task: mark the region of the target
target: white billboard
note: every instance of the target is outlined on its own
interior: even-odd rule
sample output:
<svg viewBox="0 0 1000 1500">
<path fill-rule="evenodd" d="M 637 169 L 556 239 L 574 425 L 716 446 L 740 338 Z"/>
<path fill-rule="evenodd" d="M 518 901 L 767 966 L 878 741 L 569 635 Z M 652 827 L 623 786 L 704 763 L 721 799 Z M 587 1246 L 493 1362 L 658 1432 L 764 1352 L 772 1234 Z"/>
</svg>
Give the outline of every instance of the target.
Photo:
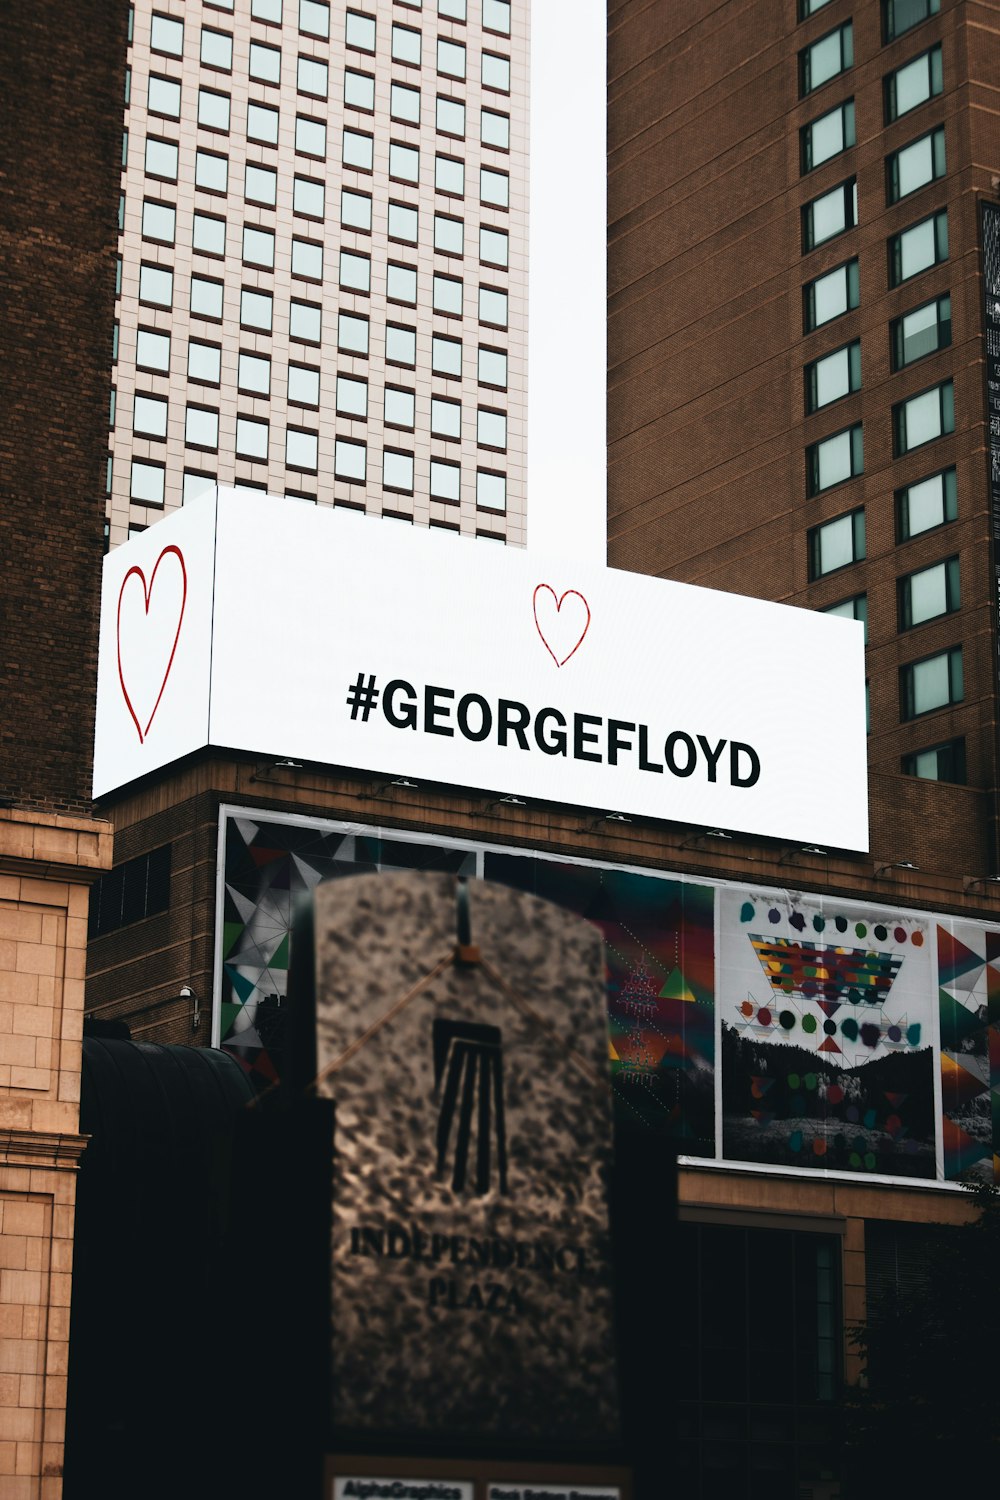
<svg viewBox="0 0 1000 1500">
<path fill-rule="evenodd" d="M 206 745 L 556 802 L 857 850 L 868 848 L 863 630 L 855 622 L 700 588 L 510 549 L 457 543 L 452 536 L 254 493 L 219 489 L 160 523 L 105 558 L 94 790 L 99 797 Z"/>
</svg>

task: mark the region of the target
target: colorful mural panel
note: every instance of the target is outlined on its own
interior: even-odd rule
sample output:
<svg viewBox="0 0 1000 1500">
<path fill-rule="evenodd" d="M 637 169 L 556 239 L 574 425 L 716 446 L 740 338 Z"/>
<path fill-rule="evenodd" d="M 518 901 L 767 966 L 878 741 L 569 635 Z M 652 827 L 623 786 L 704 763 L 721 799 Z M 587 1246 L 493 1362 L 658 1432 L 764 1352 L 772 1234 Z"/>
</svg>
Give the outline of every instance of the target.
<svg viewBox="0 0 1000 1500">
<path fill-rule="evenodd" d="M 673 1138 L 684 1155 L 713 1156 L 715 1151 L 714 1068 L 715 1057 L 714 892 L 711 887 L 627 871 L 486 852 L 484 876 L 523 889 L 568 908 L 599 926 L 605 941 L 612 1078 L 616 1112 L 629 1123 L 641 1122 Z"/>
<path fill-rule="evenodd" d="M 935 1176 L 932 973 L 933 953 L 929 923 L 920 918 L 824 898 L 728 888 L 720 896 L 720 1002 L 724 1156 L 729 1159 L 900 1176 Z"/>
<path fill-rule="evenodd" d="M 1000 933 L 965 923 L 954 923 L 950 928 L 938 924 L 937 938 L 944 1173 L 946 1178 L 969 1177 L 991 1182 L 1000 1181 Z"/>
</svg>

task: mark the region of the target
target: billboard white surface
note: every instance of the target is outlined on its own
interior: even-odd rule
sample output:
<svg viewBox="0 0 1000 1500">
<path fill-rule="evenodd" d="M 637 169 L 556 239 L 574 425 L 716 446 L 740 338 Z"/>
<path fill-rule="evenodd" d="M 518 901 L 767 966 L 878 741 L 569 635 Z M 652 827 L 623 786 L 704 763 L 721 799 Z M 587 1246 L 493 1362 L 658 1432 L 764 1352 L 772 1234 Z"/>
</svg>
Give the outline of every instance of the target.
<svg viewBox="0 0 1000 1500">
<path fill-rule="evenodd" d="M 205 745 L 413 778 L 852 849 L 868 848 L 863 647 L 861 625 L 770 603 L 515 550 L 464 544 L 454 537 L 267 496 L 219 489 L 109 555 L 105 562 L 95 779 L 97 797 Z"/>
</svg>

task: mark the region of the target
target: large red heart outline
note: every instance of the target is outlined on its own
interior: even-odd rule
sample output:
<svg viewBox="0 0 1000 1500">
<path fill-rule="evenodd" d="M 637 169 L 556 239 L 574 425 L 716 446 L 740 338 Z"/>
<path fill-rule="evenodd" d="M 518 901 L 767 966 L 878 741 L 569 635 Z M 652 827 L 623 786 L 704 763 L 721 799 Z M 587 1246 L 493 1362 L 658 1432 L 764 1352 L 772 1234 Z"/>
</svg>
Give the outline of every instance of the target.
<svg viewBox="0 0 1000 1500">
<path fill-rule="evenodd" d="M 187 576 L 183 555 L 176 545 L 171 544 L 163 548 L 156 561 L 147 585 L 145 575 L 141 567 L 133 565 L 125 575 L 120 590 L 117 609 L 117 654 L 119 681 L 126 706 L 138 733 L 140 744 L 144 742 L 163 696 L 174 660 L 186 606 Z M 129 581 L 134 577 L 138 579 L 143 591 L 144 617 L 148 619 L 152 594 L 159 569 L 165 558 L 175 556 L 180 566 L 182 589 L 176 627 L 155 700 L 143 727 L 126 683 L 122 660 L 122 604 Z M 138 690 L 133 682 L 133 691 Z"/>
<path fill-rule="evenodd" d="M 541 639 L 558 668 L 565 665 L 580 647 L 587 633 L 591 619 L 591 614 L 587 600 L 577 589 L 567 589 L 558 597 L 549 584 L 538 584 L 533 592 L 533 611 L 536 628 Z M 559 617 L 564 603 L 568 598 L 580 601 L 587 616 L 578 634 L 574 635 L 575 625 L 569 622 L 569 610 L 565 626 L 562 630 L 563 639 L 559 639 L 556 634 L 560 627 Z M 555 617 L 546 621 L 548 636 L 539 617 L 539 601 L 541 595 L 543 611 L 551 615 L 551 605 L 547 605 L 546 596 L 550 596 L 555 608 Z M 550 636 L 555 639 L 555 647 L 550 640 Z"/>
</svg>

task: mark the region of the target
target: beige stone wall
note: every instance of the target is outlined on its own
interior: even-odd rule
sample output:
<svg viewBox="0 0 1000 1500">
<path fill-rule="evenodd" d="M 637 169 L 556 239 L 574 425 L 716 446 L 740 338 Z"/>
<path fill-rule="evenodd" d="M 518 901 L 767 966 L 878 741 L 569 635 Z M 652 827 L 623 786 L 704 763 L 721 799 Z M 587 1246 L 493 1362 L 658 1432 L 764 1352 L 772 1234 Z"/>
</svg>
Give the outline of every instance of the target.
<svg viewBox="0 0 1000 1500">
<path fill-rule="evenodd" d="M 0 809 L 0 1494 L 7 1500 L 54 1500 L 61 1495 L 76 1171 L 85 1142 L 79 1134 L 80 1071 L 89 883 L 111 863 L 111 825 L 95 820 Z"/>
</svg>

